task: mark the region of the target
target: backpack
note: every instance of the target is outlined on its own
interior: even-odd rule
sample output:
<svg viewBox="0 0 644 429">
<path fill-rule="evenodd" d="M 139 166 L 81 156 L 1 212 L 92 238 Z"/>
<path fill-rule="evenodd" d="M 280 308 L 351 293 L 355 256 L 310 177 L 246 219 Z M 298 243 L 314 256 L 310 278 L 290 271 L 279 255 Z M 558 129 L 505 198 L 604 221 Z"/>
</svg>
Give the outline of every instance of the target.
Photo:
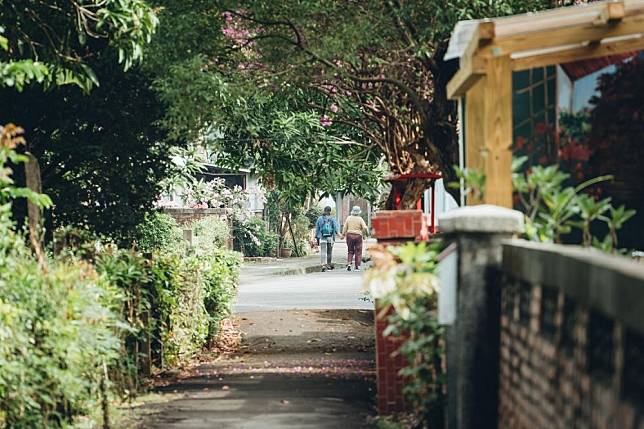
<svg viewBox="0 0 644 429">
<path fill-rule="evenodd" d="M 323 224 L 321 228 L 321 233 L 322 237 L 329 237 L 333 235 L 334 227 L 333 229 L 332 220 L 330 217 L 324 217 L 323 220 Z"/>
</svg>

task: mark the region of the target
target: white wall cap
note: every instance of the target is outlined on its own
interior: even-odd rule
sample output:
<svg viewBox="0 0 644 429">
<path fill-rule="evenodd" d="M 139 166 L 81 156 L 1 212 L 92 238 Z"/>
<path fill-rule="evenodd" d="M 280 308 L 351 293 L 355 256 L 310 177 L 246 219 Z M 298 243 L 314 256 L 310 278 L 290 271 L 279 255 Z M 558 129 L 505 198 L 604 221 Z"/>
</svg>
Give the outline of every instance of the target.
<svg viewBox="0 0 644 429">
<path fill-rule="evenodd" d="M 440 231 L 445 233 L 462 232 L 505 233 L 519 233 L 524 231 L 524 214 L 518 211 L 498 206 L 490 205 L 475 205 L 457 208 L 444 213 L 439 216 Z"/>
</svg>

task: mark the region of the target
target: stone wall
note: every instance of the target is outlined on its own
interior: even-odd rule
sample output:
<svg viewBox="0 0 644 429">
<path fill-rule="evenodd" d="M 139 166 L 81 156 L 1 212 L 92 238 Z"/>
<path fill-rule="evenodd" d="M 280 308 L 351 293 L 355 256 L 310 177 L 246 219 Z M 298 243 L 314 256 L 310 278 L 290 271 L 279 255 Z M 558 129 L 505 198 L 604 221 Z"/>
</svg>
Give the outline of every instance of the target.
<svg viewBox="0 0 644 429">
<path fill-rule="evenodd" d="M 519 241 L 504 243 L 503 266 L 506 278 L 502 286 L 499 407 L 499 428 L 644 428 L 644 268 L 625 259 L 575 247 L 537 244 Z"/>
<path fill-rule="evenodd" d="M 173 217 L 176 221 L 179 227 L 183 229 L 184 237 L 191 245 L 193 244 L 194 234 L 192 227 L 193 223 L 202 219 L 215 216 L 224 221 L 229 225 L 230 231 L 230 236 L 228 240 L 227 246 L 229 249 L 233 249 L 233 232 L 232 217 L 229 209 L 205 209 L 183 208 L 169 208 L 163 208 L 163 212 Z"/>
<path fill-rule="evenodd" d="M 183 208 L 164 208 L 163 212 L 168 214 L 175 219 L 180 227 L 184 227 L 188 226 L 194 222 L 211 216 L 219 217 L 229 223 L 231 222 L 228 209 L 205 209 Z"/>
</svg>

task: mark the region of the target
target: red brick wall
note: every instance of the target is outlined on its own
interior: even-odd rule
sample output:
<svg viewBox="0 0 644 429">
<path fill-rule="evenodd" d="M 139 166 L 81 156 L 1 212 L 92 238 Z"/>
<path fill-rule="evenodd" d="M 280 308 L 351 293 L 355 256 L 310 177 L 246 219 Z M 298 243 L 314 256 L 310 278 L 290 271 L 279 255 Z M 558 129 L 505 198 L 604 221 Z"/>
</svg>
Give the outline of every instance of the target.
<svg viewBox="0 0 644 429">
<path fill-rule="evenodd" d="M 624 341 L 625 331 L 620 323 L 575 302 L 557 289 L 511 281 L 504 285 L 502 293 L 499 412 L 499 428 L 526 429 L 609 428 L 632 429 L 644 427 L 642 359 L 644 351 L 642 336 L 634 335 L 630 344 Z M 624 376 L 625 363 L 635 368 L 628 373 L 635 376 Z M 633 357 L 630 364 L 625 355 Z"/>
<path fill-rule="evenodd" d="M 404 210 L 388 211 L 378 211 L 372 220 L 372 227 L 379 242 L 392 240 L 409 241 L 420 239 L 424 223 L 422 211 L 418 210 Z"/>
<path fill-rule="evenodd" d="M 382 416 L 405 410 L 405 404 L 403 392 L 404 378 L 399 375 L 399 371 L 406 366 L 405 359 L 396 352 L 404 341 L 404 338 L 384 337 L 383 332 L 388 327 L 387 316 L 394 310 L 390 308 L 388 313 L 379 317 L 381 310 L 376 301 L 376 359 L 378 399 L 378 411 Z M 378 211 L 372 220 L 374 235 L 382 245 L 393 245 L 416 240 L 421 237 L 423 225 L 423 213 L 419 210 L 397 210 L 395 211 Z"/>
<path fill-rule="evenodd" d="M 405 402 L 403 392 L 404 382 L 404 378 L 398 374 L 400 370 L 406 366 L 406 362 L 402 355 L 396 353 L 404 341 L 404 337 L 394 337 L 390 336 L 386 337 L 382 334 L 388 326 L 387 317 L 393 313 L 392 307 L 384 314 L 376 301 L 376 315 L 375 320 L 376 342 L 377 389 L 378 393 L 377 402 L 379 414 L 386 415 L 404 411 L 405 407 Z"/>
</svg>

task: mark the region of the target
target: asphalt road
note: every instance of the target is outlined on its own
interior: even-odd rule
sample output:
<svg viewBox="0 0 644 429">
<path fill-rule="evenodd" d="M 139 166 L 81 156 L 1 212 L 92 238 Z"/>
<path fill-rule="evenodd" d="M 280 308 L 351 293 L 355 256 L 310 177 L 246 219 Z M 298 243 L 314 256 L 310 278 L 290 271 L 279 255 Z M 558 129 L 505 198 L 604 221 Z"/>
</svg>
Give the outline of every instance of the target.
<svg viewBox="0 0 644 429">
<path fill-rule="evenodd" d="M 362 278 L 362 272 L 348 272 L 339 266 L 336 270 L 300 275 L 281 275 L 259 276 L 244 275 L 243 269 L 241 278 L 235 312 L 240 313 L 256 311 L 302 309 L 358 309 L 373 310 L 373 303 L 362 299 L 364 296 Z"/>
</svg>

